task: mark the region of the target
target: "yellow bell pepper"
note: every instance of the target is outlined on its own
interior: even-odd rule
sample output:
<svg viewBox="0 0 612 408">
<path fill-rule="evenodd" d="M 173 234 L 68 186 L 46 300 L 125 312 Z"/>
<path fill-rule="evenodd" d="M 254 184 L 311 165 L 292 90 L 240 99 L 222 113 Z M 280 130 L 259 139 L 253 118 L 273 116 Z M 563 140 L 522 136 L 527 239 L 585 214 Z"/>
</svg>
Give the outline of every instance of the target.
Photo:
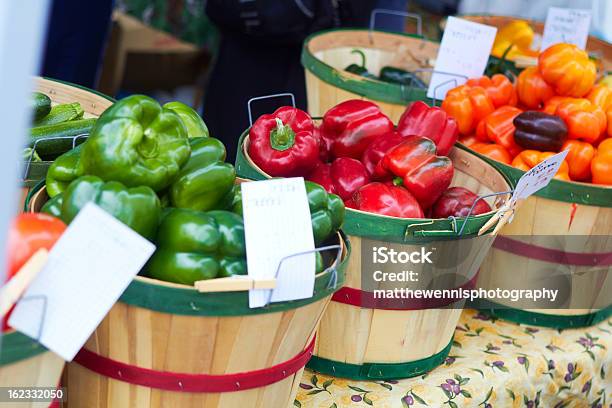
<svg viewBox="0 0 612 408">
<path fill-rule="evenodd" d="M 538 55 L 538 52 L 533 50 L 530 48 L 534 37 L 534 32 L 528 22 L 523 20 L 513 20 L 498 30 L 492 50 L 492 54 L 496 57 L 501 58 L 506 50 L 512 45 L 513 45 L 505 57 L 510 60 L 516 57 L 525 56 L 534 57 Z"/>
</svg>

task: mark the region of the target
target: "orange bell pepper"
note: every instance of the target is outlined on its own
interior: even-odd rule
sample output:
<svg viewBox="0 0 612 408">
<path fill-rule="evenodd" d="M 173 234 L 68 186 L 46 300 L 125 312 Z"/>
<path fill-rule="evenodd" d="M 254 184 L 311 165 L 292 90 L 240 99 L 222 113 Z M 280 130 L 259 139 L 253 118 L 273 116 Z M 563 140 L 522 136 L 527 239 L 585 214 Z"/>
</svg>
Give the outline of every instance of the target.
<svg viewBox="0 0 612 408">
<path fill-rule="evenodd" d="M 528 67 L 522 71 L 518 77 L 516 90 L 519 102 L 526 107 L 532 109 L 538 109 L 544 105 L 548 100 L 555 96 L 554 89 L 544 81 L 537 68 L 538 67 Z"/>
<path fill-rule="evenodd" d="M 568 154 L 566 157 L 569 167 L 569 175 L 572 180 L 579 181 L 588 181 L 591 177 L 591 162 L 597 150 L 589 143 L 576 140 L 568 140 L 563 144 L 561 151 L 568 150 Z"/>
<path fill-rule="evenodd" d="M 579 98 L 574 98 L 562 96 L 553 96 L 553 97 L 549 99 L 545 102 L 544 106 L 541 110 L 546 113 L 553 115 L 556 113 L 557 108 L 562 102 L 569 101 L 577 100 Z"/>
<path fill-rule="evenodd" d="M 446 96 L 442 104 L 441 108 L 457 121 L 460 133 L 463 135 L 469 135 L 473 132 L 480 120 L 496 109 L 484 88 L 480 87 L 471 87 L 467 85 L 462 85 L 447 92 Z"/>
<path fill-rule="evenodd" d="M 504 74 L 495 74 L 490 78 L 487 76 L 483 76 L 479 78 L 469 79 L 466 83 L 467 86 L 475 87 L 479 86 L 485 89 L 489 97 L 495 108 L 505 105 L 510 105 L 515 106 L 517 102 L 517 97 L 516 92 L 512 83 Z"/>
<path fill-rule="evenodd" d="M 596 77 L 596 66 L 594 62 L 590 60 L 588 54 L 583 50 L 574 45 L 565 43 L 560 43 L 551 46 L 539 55 L 538 62 L 538 69 L 544 80 L 550 85 L 554 87 L 556 94 L 564 96 L 581 97 L 587 94 L 594 85 Z"/>
<path fill-rule="evenodd" d="M 473 150 L 477 152 L 494 160 L 510 165 L 512 157 L 505 147 L 501 145 L 497 144 L 477 143 L 469 147 Z"/>
<path fill-rule="evenodd" d="M 612 138 L 612 107 L 606 111 L 607 123 L 607 136 L 608 138 Z"/>
<path fill-rule="evenodd" d="M 514 158 L 511 165 L 523 171 L 527 171 L 546 159 L 556 154 L 555 152 L 542 152 L 535 150 L 524 150 Z M 557 174 L 553 177 L 560 180 L 570 181 L 569 174 L 569 166 L 566 160 L 564 160 L 557 172 Z"/>
<path fill-rule="evenodd" d="M 502 106 L 484 118 L 477 127 L 476 138 L 481 141 L 487 140 L 503 146 L 513 158 L 517 154 L 523 149 L 515 143 L 514 138 L 515 127 L 513 121 L 515 117 L 522 113 L 521 109 L 511 106 Z"/>
<path fill-rule="evenodd" d="M 562 101 L 557 107 L 555 114 L 564 120 L 568 128 L 568 139 L 580 139 L 590 143 L 596 143 L 606 130 L 607 126 L 607 122 L 606 113 L 598 106 L 592 103 L 588 99 L 582 98 L 577 99 Z"/>
<path fill-rule="evenodd" d="M 592 182 L 595 184 L 612 185 L 612 138 L 607 138 L 599 144 L 596 155 L 591 162 Z"/>
<path fill-rule="evenodd" d="M 612 88 L 604 84 L 598 84 L 593 87 L 586 97 L 590 102 L 601 107 L 604 111 L 608 111 L 612 106 Z"/>
<path fill-rule="evenodd" d="M 469 147 L 470 147 L 475 144 L 479 142 L 478 141 L 475 136 L 471 135 L 473 136 L 464 136 L 458 139 L 458 142 L 462 143 L 464 146 Z"/>
</svg>

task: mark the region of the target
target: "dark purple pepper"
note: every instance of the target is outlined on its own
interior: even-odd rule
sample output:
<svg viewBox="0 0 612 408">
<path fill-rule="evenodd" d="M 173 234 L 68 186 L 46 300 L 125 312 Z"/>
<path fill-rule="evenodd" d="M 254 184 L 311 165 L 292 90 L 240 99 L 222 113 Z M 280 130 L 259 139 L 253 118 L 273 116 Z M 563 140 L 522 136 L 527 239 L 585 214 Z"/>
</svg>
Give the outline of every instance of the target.
<svg viewBox="0 0 612 408">
<path fill-rule="evenodd" d="M 542 151 L 559 151 L 567 137 L 568 130 L 566 124 L 560 117 L 537 111 L 527 111 L 517 115 L 513 121 L 515 128 L 514 139 L 517 144 L 523 148 Z"/>
</svg>

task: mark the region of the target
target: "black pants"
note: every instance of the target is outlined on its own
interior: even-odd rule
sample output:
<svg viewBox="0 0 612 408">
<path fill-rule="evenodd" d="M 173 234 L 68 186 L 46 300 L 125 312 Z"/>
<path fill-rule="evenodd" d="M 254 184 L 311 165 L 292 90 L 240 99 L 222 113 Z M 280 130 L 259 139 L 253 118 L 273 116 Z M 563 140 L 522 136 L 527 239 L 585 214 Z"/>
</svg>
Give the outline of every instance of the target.
<svg viewBox="0 0 612 408">
<path fill-rule="evenodd" d="M 242 36 L 223 35 L 215 65 L 211 73 L 208 86 L 205 91 L 203 117 L 209 128 L 211 136 L 222 140 L 227 149 L 227 162 L 234 162 L 239 137 L 249 126 L 247 103 L 250 98 L 272 94 L 290 92 L 294 94 L 298 108 L 306 109 L 305 81 L 303 69 L 300 63 L 301 44 L 297 45 L 273 46 L 249 40 Z M 253 102 L 253 120 L 263 113 L 270 113 L 280 106 L 290 105 L 290 98 L 279 98 L 274 100 Z"/>
<path fill-rule="evenodd" d="M 108 33 L 110 26 L 114 0 L 96 0 L 92 1 L 74 0 L 54 0 L 50 12 L 46 41 L 44 62 L 41 71 L 41 75 L 71 82 L 88 87 L 95 88 L 97 75 L 101 62 Z"/>
</svg>

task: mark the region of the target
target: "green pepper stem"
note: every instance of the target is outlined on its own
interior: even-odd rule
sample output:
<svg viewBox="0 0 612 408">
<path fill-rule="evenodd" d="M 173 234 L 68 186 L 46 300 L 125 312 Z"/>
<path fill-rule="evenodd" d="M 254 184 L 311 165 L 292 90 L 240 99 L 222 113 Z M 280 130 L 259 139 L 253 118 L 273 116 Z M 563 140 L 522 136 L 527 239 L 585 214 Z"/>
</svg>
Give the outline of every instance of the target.
<svg viewBox="0 0 612 408">
<path fill-rule="evenodd" d="M 276 124 L 276 128 L 270 132 L 270 141 L 271 147 L 275 150 L 280 151 L 284 151 L 294 146 L 295 140 L 295 133 L 289 125 L 285 125 L 280 118 L 275 118 Z"/>
<path fill-rule="evenodd" d="M 392 182 L 394 186 L 402 186 L 403 184 L 403 179 L 400 177 L 395 177 Z"/>
<path fill-rule="evenodd" d="M 361 58 L 361 62 L 360 67 L 365 69 L 366 62 L 366 58 L 365 53 L 361 50 L 357 49 L 353 49 L 351 52 L 351 54 L 358 54 Z"/>
</svg>

